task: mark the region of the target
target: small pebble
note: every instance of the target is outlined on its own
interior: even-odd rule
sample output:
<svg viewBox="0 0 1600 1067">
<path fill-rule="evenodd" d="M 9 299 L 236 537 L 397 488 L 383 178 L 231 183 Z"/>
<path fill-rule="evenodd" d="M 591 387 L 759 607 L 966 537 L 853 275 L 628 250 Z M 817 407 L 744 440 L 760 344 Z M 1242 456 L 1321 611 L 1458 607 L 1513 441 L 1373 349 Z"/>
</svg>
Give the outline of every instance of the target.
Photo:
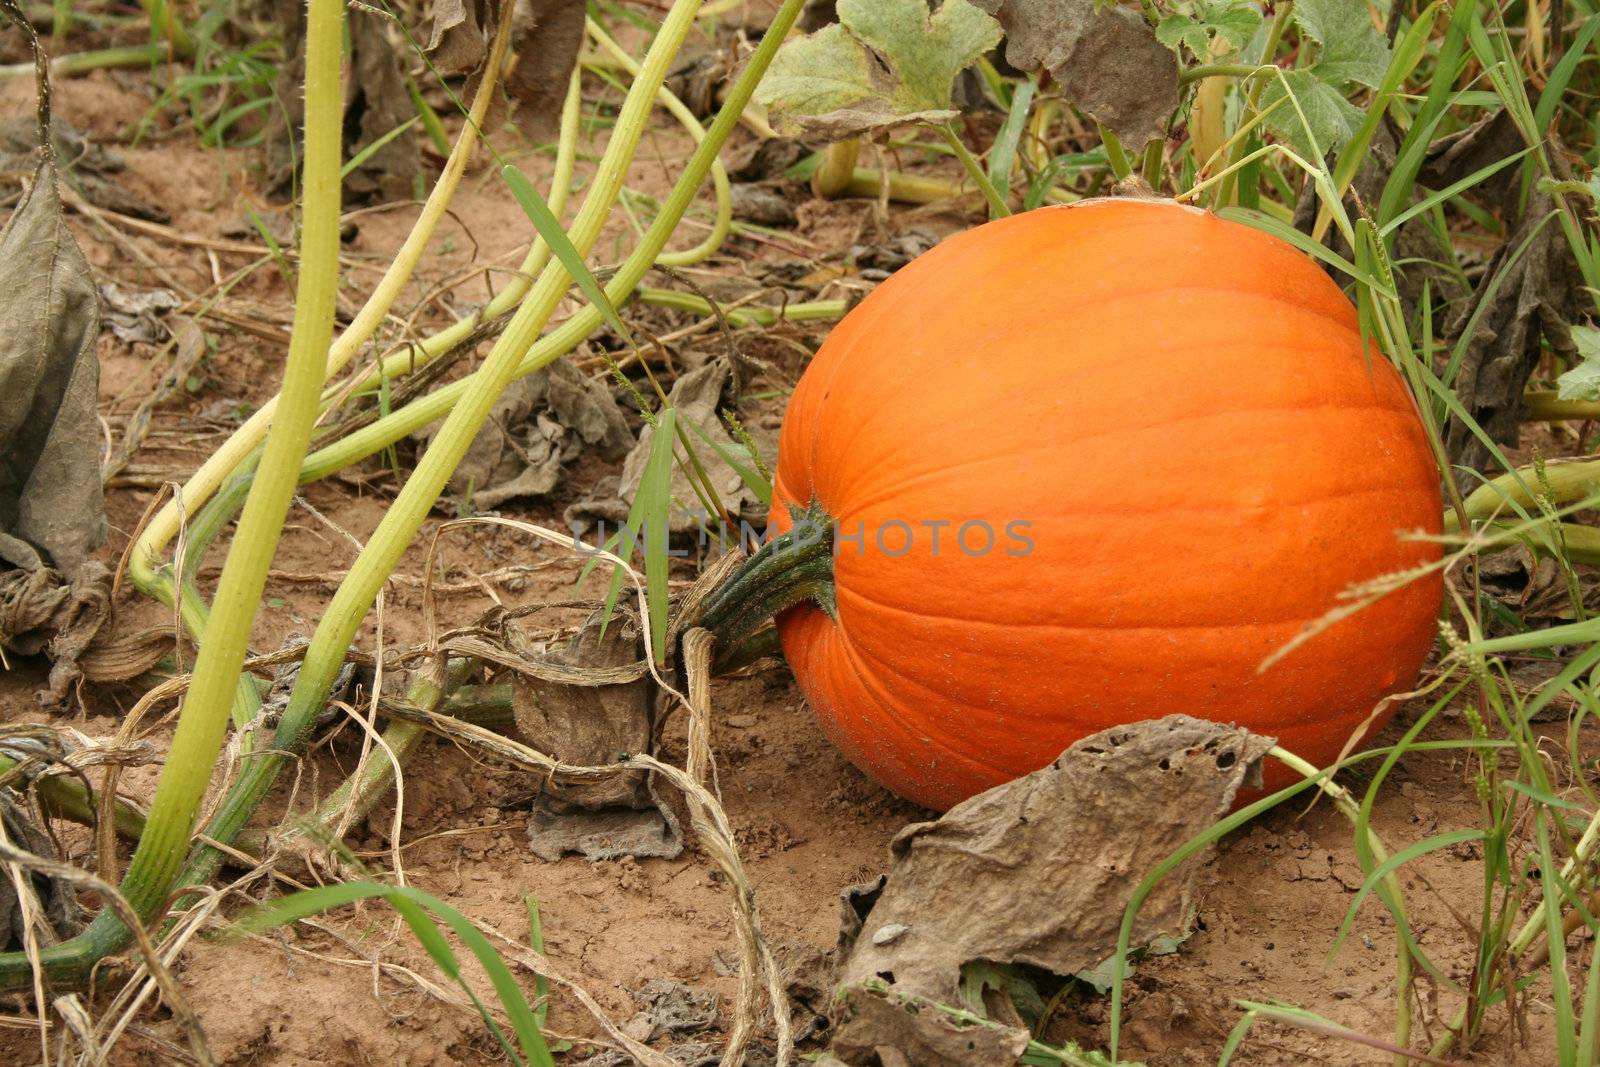
<svg viewBox="0 0 1600 1067">
<path fill-rule="evenodd" d="M 910 930 L 910 926 L 902 923 L 891 923 L 879 928 L 873 935 L 871 940 L 874 945 L 883 946 L 896 941 Z"/>
</svg>

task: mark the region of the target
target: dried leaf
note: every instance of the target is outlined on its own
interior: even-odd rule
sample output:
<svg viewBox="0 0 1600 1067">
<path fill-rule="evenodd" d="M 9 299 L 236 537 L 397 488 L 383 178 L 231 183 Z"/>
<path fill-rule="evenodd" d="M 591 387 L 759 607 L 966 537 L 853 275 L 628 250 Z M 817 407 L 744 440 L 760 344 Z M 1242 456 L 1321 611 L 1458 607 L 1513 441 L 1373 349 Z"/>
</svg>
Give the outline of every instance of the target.
<svg viewBox="0 0 1600 1067">
<path fill-rule="evenodd" d="M 513 105 L 513 117 L 531 137 L 545 136 L 554 130 L 582 40 L 585 11 L 583 0 L 526 0 L 515 5 L 510 48 L 517 58 L 505 78 L 504 89 Z M 432 25 L 426 50 L 434 67 L 446 75 L 479 71 L 503 14 L 511 8 L 510 0 L 498 5 L 491 0 L 436 0 L 433 6 Z"/>
<path fill-rule="evenodd" d="M 64 881 L 39 872 L 24 876 L 23 883 L 34 896 L 29 908 L 38 923 L 33 931 L 37 939 L 47 945 L 69 938 L 78 932 L 83 924 L 75 887 Z M 25 806 L 17 801 L 15 791 L 0 788 L 0 820 L 3 824 L 7 840 L 25 851 L 41 857 L 54 858 L 56 852 L 50 836 L 34 823 Z M 7 871 L 0 871 L 0 950 L 21 951 L 29 944 L 24 923 L 25 913 L 18 900 L 16 883 Z"/>
<path fill-rule="evenodd" d="M 87 202 L 95 206 L 133 217 L 164 223 L 171 219 L 168 212 L 143 200 L 126 189 L 114 176 L 126 167 L 121 156 L 103 148 L 89 139 L 88 135 L 58 118 L 51 118 L 50 135 L 54 156 L 60 167 L 63 180 Z M 39 145 L 38 124 L 32 116 L 0 119 L 0 171 L 24 171 L 34 166 Z"/>
<path fill-rule="evenodd" d="M 851 1063 L 866 1063 L 881 1045 L 895 1048 L 914 1064 L 996 1064 L 1014 1062 L 1017 1038 L 1026 1043 L 1026 1030 L 956 1028 L 944 1012 L 923 1010 L 909 1016 L 905 1004 L 959 1005 L 961 967 L 974 961 L 1032 966 L 1063 976 L 1086 970 L 1114 953 L 1124 909 L 1136 886 L 1162 860 L 1225 813 L 1273 742 L 1236 728 L 1177 715 L 1102 732 L 1073 745 L 1051 766 L 957 805 L 936 822 L 909 825 L 891 843 L 893 867 L 870 906 L 851 909 L 862 917 L 860 936 L 844 937 L 834 1054 Z M 1186 933 L 1192 920 L 1192 881 L 1203 858 L 1196 856 L 1166 877 L 1147 898 L 1134 928 L 1134 944 Z M 982 1049 L 966 1052 L 956 1035 L 983 1041 Z"/>
<path fill-rule="evenodd" d="M 35 169 L 31 186 L 0 234 L 0 532 L 31 545 L 70 580 L 105 537 L 96 400 L 99 369 L 95 349 L 99 326 L 97 295 L 91 270 L 63 220 L 54 166 L 47 159 Z M 0 559 L 25 568 L 32 562 L 0 544 Z"/>
<path fill-rule="evenodd" d="M 1177 57 L 1136 11 L 1114 6 L 1106 7 L 1094 0 L 974 0 L 977 6 L 995 16 L 1006 29 L 1006 60 L 1022 71 L 1048 71 L 1060 83 L 1065 99 L 1102 122 L 1130 147 L 1139 147 L 1164 135 L 1168 121 L 1178 105 Z"/>
<path fill-rule="evenodd" d="M 442 75 L 449 76 L 477 70 L 486 57 L 492 10 L 480 0 L 434 0 L 429 38 L 425 49 L 432 64 Z"/>
<path fill-rule="evenodd" d="M 564 466 L 576 459 L 585 447 L 593 447 L 609 460 L 623 455 L 631 445 L 631 436 L 620 411 L 605 385 L 585 378 L 569 361 L 559 360 L 536 373 L 513 383 L 504 391 L 449 482 L 451 491 L 473 508 L 493 508 L 513 498 L 543 496 L 558 486 Z"/>
<path fill-rule="evenodd" d="M 165 313 L 179 307 L 182 302 L 171 290 L 162 288 L 142 289 L 125 288 L 114 282 L 105 282 L 98 287 L 105 311 L 105 323 L 118 339 L 126 343 L 161 344 L 171 335 L 161 319 Z"/>
<path fill-rule="evenodd" d="M 774 188 L 758 183 L 738 183 L 731 186 L 731 199 L 734 218 L 763 225 L 778 227 L 795 225 L 796 219 L 793 200 L 780 188 Z"/>
<path fill-rule="evenodd" d="M 597 610 L 565 646 L 554 651 L 518 649 L 525 665 L 543 663 L 568 668 L 568 679 L 592 673 L 593 679 L 555 681 L 525 669 L 514 674 L 513 707 L 519 733 L 529 745 L 575 767 L 613 764 L 622 754 L 651 751 L 654 734 L 654 690 L 652 680 L 641 674 L 622 682 L 609 681 L 615 671 L 641 664 L 643 652 L 637 619 L 625 610 L 605 627 Z M 559 774 L 546 782 L 530 816 L 529 839 L 533 853 L 550 862 L 567 852 L 579 852 L 592 861 L 629 856 L 676 856 L 682 848 L 681 831 L 672 810 L 655 795 L 644 772 L 630 772 L 598 780 L 565 781 Z"/>
<path fill-rule="evenodd" d="M 347 150 L 352 156 L 389 137 L 345 178 L 345 188 L 353 198 L 392 201 L 413 197 L 422 173 L 415 125 L 416 112 L 407 91 L 402 61 L 407 51 L 393 32 L 389 20 L 353 8 L 347 20 L 352 66 L 353 98 L 347 106 L 347 116 L 359 116 L 355 131 L 347 132 Z M 403 124 L 407 127 L 397 135 L 389 136 Z"/>
<path fill-rule="evenodd" d="M 1509 221 L 1506 239 L 1487 264 L 1473 296 L 1456 310 L 1443 333 L 1456 339 L 1472 328 L 1456 381 L 1457 397 L 1492 440 L 1514 446 L 1519 440 L 1524 407 L 1523 394 L 1528 379 L 1540 363 L 1546 345 L 1572 365 L 1580 359 L 1572 326 L 1591 308 L 1583 296 L 1583 276 L 1560 224 L 1551 215 L 1559 208 L 1549 192 L 1535 188 L 1519 211 L 1519 168 L 1509 166 L 1472 191 Z M 1420 179 L 1431 186 L 1443 188 L 1524 147 L 1520 133 L 1509 116 L 1502 112 L 1445 141 L 1433 151 Z M 1487 449 L 1465 426 L 1454 420 L 1446 430 L 1446 448 L 1457 463 L 1480 468 L 1492 462 Z M 1559 145 L 1548 153 L 1559 177 L 1568 177 Z"/>
<path fill-rule="evenodd" d="M 534 0 L 527 4 L 519 4 L 511 44 L 518 58 L 506 78 L 506 91 L 513 103 L 512 118 L 532 137 L 548 137 L 557 129 L 559 113 L 568 90 L 570 78 L 584 35 L 585 6 L 582 0 Z"/>
<path fill-rule="evenodd" d="M 620 683 L 581 685 L 517 673 L 513 687 L 513 706 L 519 733 L 528 744 L 570 765 L 587 766 L 613 764 L 621 753 L 649 752 L 652 728 L 650 679 L 642 676 Z M 602 627 L 598 612 L 564 646 L 552 651 L 521 650 L 526 660 L 541 659 L 580 669 L 627 667 L 642 659 L 638 621 L 624 610 L 610 627 Z M 646 803 L 643 773 L 631 773 L 598 782 L 551 782 L 546 791 L 556 799 L 591 807 L 624 804 L 634 808 Z"/>
<path fill-rule="evenodd" d="M 722 455 L 748 455 L 743 444 L 733 439 L 719 416 L 734 376 L 726 358 L 716 358 L 678 378 L 668 396 L 679 420 L 693 424 L 698 429 L 688 433 L 723 506 L 737 518 L 759 523 L 767 513 L 768 505 L 760 499 Z M 625 461 L 616 497 L 585 500 L 567 509 L 566 519 L 576 530 L 597 519 L 611 524 L 623 522 L 642 482 L 655 430 L 647 425 Z M 669 517 L 669 532 L 674 535 L 699 534 L 707 528 L 708 517 L 688 506 L 672 507 Z M 696 501 L 695 494 L 680 466 L 672 474 L 670 498 L 679 502 Z M 774 443 L 772 431 L 747 426 L 758 448 L 769 456 Z M 706 447 L 706 437 L 719 447 Z"/>
<path fill-rule="evenodd" d="M 23 655 L 46 654 L 52 663 L 48 689 L 40 695 L 41 704 L 56 705 L 64 701 L 73 683 L 86 672 L 79 660 L 88 658 L 111 614 L 111 572 L 99 561 L 85 561 L 70 579 L 34 556 L 14 569 L 0 569 L 0 646 Z M 24 543 L 0 534 L 0 558 L 27 560 L 33 550 Z"/>
<path fill-rule="evenodd" d="M 835 140 L 866 134 L 907 122 L 941 123 L 956 116 L 951 106 L 952 85 L 957 75 L 1000 40 L 1000 27 L 966 0 L 948 0 L 932 14 L 925 0 L 840 0 L 837 6 L 839 22 L 783 46 L 757 91 L 757 99 L 771 109 L 780 132 L 805 132 Z"/>
</svg>

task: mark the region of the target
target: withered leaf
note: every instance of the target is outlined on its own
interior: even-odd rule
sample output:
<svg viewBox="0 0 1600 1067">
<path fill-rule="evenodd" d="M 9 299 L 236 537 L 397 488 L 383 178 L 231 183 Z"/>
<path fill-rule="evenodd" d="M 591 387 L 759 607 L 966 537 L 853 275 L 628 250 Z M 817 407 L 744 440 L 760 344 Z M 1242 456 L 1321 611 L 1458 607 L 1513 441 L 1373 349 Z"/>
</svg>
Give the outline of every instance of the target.
<svg viewBox="0 0 1600 1067">
<path fill-rule="evenodd" d="M 52 117 L 50 124 L 50 136 L 54 156 L 61 170 L 60 177 L 88 203 L 129 216 L 164 223 L 170 221 L 170 214 L 161 207 L 148 203 L 125 188 L 115 176 L 126 168 L 121 156 L 92 141 L 87 134 L 59 118 Z M 39 137 L 39 125 L 30 115 L 0 120 L 0 170 L 19 171 L 30 169 L 35 164 Z"/>
<path fill-rule="evenodd" d="M 569 80 L 583 39 L 585 10 L 582 0 L 534 0 L 528 5 L 519 4 L 511 43 L 517 59 L 506 79 L 506 91 L 513 103 L 512 117 L 532 136 L 545 136 L 553 133 L 558 125 L 558 116 L 567 93 Z"/>
<path fill-rule="evenodd" d="M 624 753 L 652 751 L 654 732 L 654 690 L 652 681 L 641 674 L 618 682 L 617 674 L 640 663 L 644 655 L 638 618 L 623 610 L 606 626 L 598 609 L 564 647 L 546 651 L 526 647 L 514 650 L 522 661 L 514 676 L 513 705 L 518 731 L 527 743 L 571 766 L 601 766 L 613 763 Z M 657 796 L 646 773 L 631 771 L 600 779 L 567 780 L 558 774 L 545 783 L 531 813 L 527 832 L 533 853 L 552 863 L 567 852 L 578 852 L 590 860 L 678 855 L 682 846 L 681 830 L 672 809 Z M 555 666 L 567 680 L 556 680 L 546 668 Z M 510 630 L 513 645 L 517 644 L 517 631 Z"/>
<path fill-rule="evenodd" d="M 397 127 L 407 127 L 399 134 L 391 137 L 346 178 L 346 187 L 352 196 L 390 201 L 412 197 L 422 170 L 415 127 L 411 123 L 416 113 L 406 89 L 402 58 L 405 54 L 391 36 L 388 20 L 353 9 L 347 21 L 351 52 L 354 96 L 346 114 L 360 116 L 349 149 L 357 153 L 391 135 Z"/>
<path fill-rule="evenodd" d="M 0 233 L 0 532 L 32 546 L 70 580 L 105 536 L 96 404 L 99 368 L 95 348 L 99 327 L 98 297 L 92 273 L 63 218 L 55 168 L 47 158 L 35 168 L 29 190 Z M 31 562 L 0 545 L 0 558 L 27 569 Z"/>
<path fill-rule="evenodd" d="M 724 399 L 734 382 L 733 368 L 726 358 L 718 357 L 678 378 L 668 396 L 680 423 L 692 423 L 718 447 L 703 447 L 704 439 L 698 432 L 690 435 L 722 505 L 735 517 L 760 522 L 768 507 L 759 499 L 723 455 L 748 455 L 745 446 L 730 435 L 719 414 L 725 407 Z M 625 461 L 616 497 L 581 501 L 567 509 L 566 518 L 578 530 L 594 520 L 616 523 L 625 522 L 633 497 L 642 483 L 654 436 L 653 428 L 646 426 Z M 702 533 L 709 527 L 708 517 L 689 507 L 675 507 L 670 511 L 669 528 L 673 535 Z M 697 499 L 681 467 L 673 468 L 670 498 L 679 502 Z M 750 427 L 751 438 L 764 455 L 772 454 L 773 431 Z"/>
<path fill-rule="evenodd" d="M 1572 364 L 1579 359 L 1571 328 L 1584 314 L 1582 276 L 1560 223 L 1551 215 L 1560 208 L 1549 192 L 1535 188 L 1522 206 L 1517 167 L 1507 167 L 1470 192 L 1510 221 L 1506 239 L 1490 260 L 1471 298 L 1459 305 L 1444 330 L 1446 337 L 1459 338 L 1472 327 L 1456 382 L 1457 397 L 1492 440 L 1513 445 L 1519 440 L 1526 382 L 1542 359 L 1545 345 Z M 1431 147 L 1429 160 L 1419 177 L 1429 187 L 1443 188 L 1524 147 L 1523 138 L 1511 116 L 1503 111 Z M 1446 429 L 1446 446 L 1455 462 L 1483 468 L 1491 459 L 1478 437 L 1456 420 Z M 1558 145 L 1548 153 L 1559 177 L 1570 177 Z"/>
<path fill-rule="evenodd" d="M 585 10 L 584 0 L 528 0 L 513 5 L 510 0 L 498 4 L 491 0 L 435 0 L 427 49 L 432 64 L 445 75 L 479 70 L 487 56 L 490 42 L 507 12 L 513 19 L 510 47 L 516 57 L 503 86 L 513 106 L 513 117 L 532 136 L 543 136 L 554 130 L 583 37 Z"/>
<path fill-rule="evenodd" d="M 1061 86 L 1066 99 L 1107 126 L 1127 145 L 1136 148 L 1164 135 L 1168 121 L 1178 105 L 1178 70 L 1176 54 L 1158 40 L 1154 31 L 1134 9 L 1104 5 L 1096 0 L 971 0 L 976 6 L 997 18 L 1006 31 L 1006 61 L 1023 71 L 1048 71 Z"/>
<path fill-rule="evenodd" d="M 584 448 L 593 448 L 610 460 L 625 454 L 632 440 L 620 410 L 604 385 L 587 379 L 568 360 L 559 360 L 532 375 L 514 382 L 503 392 L 450 480 L 450 490 L 477 508 L 493 508 L 513 498 L 542 496 L 558 486 L 564 466 L 574 460 Z"/>
<path fill-rule="evenodd" d="M 881 1045 L 896 1048 L 912 1063 L 987 1064 L 1009 1063 L 990 1048 L 954 1056 L 944 1034 L 949 1019 L 937 1010 L 919 1010 L 909 1031 L 905 1004 L 958 1005 L 961 967 L 973 961 L 1034 966 L 1064 977 L 1087 969 L 1114 953 L 1124 910 L 1136 886 L 1163 859 L 1223 815 L 1273 742 L 1240 729 L 1179 715 L 1104 731 L 1071 746 L 1051 766 L 961 803 L 935 822 L 909 825 L 891 842 L 892 868 L 852 942 L 844 939 L 834 1054 L 851 1063 L 864 1063 Z M 1196 856 L 1163 879 L 1145 901 L 1134 928 L 1134 945 L 1186 932 L 1192 919 L 1192 880 L 1203 857 Z"/>
</svg>

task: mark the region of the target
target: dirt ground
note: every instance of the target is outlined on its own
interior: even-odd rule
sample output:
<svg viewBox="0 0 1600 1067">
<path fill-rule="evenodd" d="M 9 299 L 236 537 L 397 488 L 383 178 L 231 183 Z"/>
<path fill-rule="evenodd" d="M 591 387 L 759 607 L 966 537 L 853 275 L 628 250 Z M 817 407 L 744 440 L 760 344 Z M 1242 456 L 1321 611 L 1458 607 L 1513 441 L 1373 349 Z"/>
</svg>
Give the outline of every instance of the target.
<svg viewBox="0 0 1600 1067">
<path fill-rule="evenodd" d="M 348 839 L 357 855 L 381 870 L 398 849 L 406 880 L 521 943 L 530 932 L 524 897 L 538 898 L 549 955 L 621 1023 L 637 1012 L 634 994 L 654 978 L 732 999 L 735 950 L 727 885 L 692 847 L 678 860 L 546 863 L 529 852 L 524 827 L 538 781 L 447 742 L 430 740 L 406 769 L 400 841 L 389 840 L 393 805 L 380 806 Z M 1392 924 L 1376 901 L 1366 901 L 1343 948 L 1329 956 L 1335 934 L 1361 880 L 1345 820 L 1326 803 L 1272 813 L 1229 839 L 1200 877 L 1198 930 L 1176 953 L 1144 962 L 1130 988 L 1124 1056 L 1160 1066 L 1213 1063 L 1245 1000 L 1287 1001 L 1372 1036 L 1392 1035 L 1395 1004 Z M 433 994 L 446 984 L 394 914 L 373 905 L 241 944 L 199 936 L 175 968 L 220 1063 L 269 1067 L 308 1064 L 478 1065 L 502 1060 L 474 1012 Z M 784 665 L 772 663 L 714 686 L 714 742 L 722 798 L 745 854 L 767 938 L 797 968 L 834 946 L 841 889 L 883 872 L 892 835 L 928 814 L 884 792 L 848 763 L 821 736 Z M 56 95 L 58 114 L 125 157 L 124 187 L 169 211 L 175 239 L 70 219 L 97 273 L 131 287 L 179 285 L 198 293 L 246 258 L 214 247 L 245 211 L 270 205 L 252 183 L 252 153 L 205 150 L 178 129 L 129 146 L 124 135 L 150 107 L 146 73 L 63 80 Z M 234 290 L 226 306 L 248 322 L 206 321 L 217 347 L 189 387 L 156 411 L 152 433 L 106 504 L 112 533 L 101 557 L 118 560 L 163 480 L 183 478 L 236 424 L 238 407 L 271 395 L 292 305 L 284 279 L 269 266 Z M 374 528 L 396 486 L 382 463 L 368 462 L 357 472 L 307 487 L 287 529 L 252 647 L 265 651 L 312 627 L 354 548 Z M 509 606 L 572 599 L 580 561 L 507 530 L 468 527 L 443 538 L 451 592 L 439 599 L 444 624 L 466 623 L 491 604 L 486 587 Z M 803 203 L 793 238 L 737 239 L 697 279 L 757 274 L 760 264 L 795 259 L 836 266 L 846 250 L 919 227 L 940 235 L 972 222 L 978 204 L 893 212 L 882 222 L 873 203 Z M 1460 754 L 1436 752 L 1404 760 L 1379 803 L 1375 829 L 1393 845 L 1479 822 L 1470 773 Z M 476 166 L 403 308 L 414 306 L 423 288 L 474 262 L 508 262 L 528 233 L 520 210 L 490 169 Z M 1464 977 L 1475 939 L 1460 917 L 1476 914 L 1484 887 L 1479 854 L 1467 847 L 1435 854 L 1405 868 L 1415 930 L 1434 958 Z M 22 662 L 0 677 L 0 721 L 42 721 L 95 738 L 111 737 L 139 689 L 106 685 L 83 692 L 81 708 L 41 710 L 42 664 Z M 1320 1033 L 1261 1024 L 1236 1062 L 1269 1065 L 1388 1063 L 1387 1053 Z M 101 410 L 113 438 L 162 372 L 154 346 L 121 342 L 102 336 Z M 328 734 L 259 819 L 310 806 L 354 766 L 361 732 L 349 724 Z M 358 214 L 345 299 L 357 303 L 409 226 L 414 204 Z M 438 513 L 424 530 L 386 595 L 381 630 L 386 648 L 404 648 L 424 636 L 419 576 Z M 141 1012 L 111 1055 L 118 1064 L 186 1062 L 181 1032 L 163 1008 Z M 1534 1063 L 1551 1042 L 1537 998 L 1517 1035 L 1502 1013 L 1471 1063 Z M 1086 991 L 1065 998 L 1048 1033 L 1098 1048 L 1107 1038 L 1107 1000 Z M 586 458 L 551 499 L 508 503 L 501 513 L 559 526 L 563 507 L 614 466 Z M 750 340 L 776 367 L 773 391 L 791 382 L 824 330 L 783 328 L 776 340 Z M 661 193 L 683 141 L 665 124 L 648 138 L 631 182 L 644 193 Z M 41 1055 L 25 1002 L 12 1000 L 0 1037 L 0 1063 L 31 1064 Z M 598 1031 L 567 997 L 555 999 L 550 1029 L 582 1042 Z M 437 324 L 485 298 L 481 283 L 462 284 L 419 316 Z M 225 915 L 287 887 L 256 874 L 222 906 Z M 31 85 L 15 79 L 0 85 L 0 111 L 13 116 L 31 110 Z M 1435 1032 L 1460 1004 L 1448 995 L 1420 1006 L 1416 1029 Z M 157 761 L 124 774 L 124 793 L 146 800 L 160 768 Z M 159 619 L 161 611 L 127 590 L 117 604 L 130 623 Z M 172 722 L 151 716 L 146 735 L 159 758 Z M 753 420 L 777 418 L 782 396 L 749 402 Z M 664 759 L 682 760 L 681 723 L 668 732 Z M 472 577 L 516 564 L 534 568 L 478 584 Z M 521 163 L 539 181 L 550 158 L 530 153 Z M 822 297 L 866 286 L 849 274 Z M 1448 718 L 1430 736 L 1457 736 L 1465 727 Z M 621 223 L 596 256 L 625 245 Z M 370 650 L 379 636 L 371 619 L 359 640 Z"/>
</svg>

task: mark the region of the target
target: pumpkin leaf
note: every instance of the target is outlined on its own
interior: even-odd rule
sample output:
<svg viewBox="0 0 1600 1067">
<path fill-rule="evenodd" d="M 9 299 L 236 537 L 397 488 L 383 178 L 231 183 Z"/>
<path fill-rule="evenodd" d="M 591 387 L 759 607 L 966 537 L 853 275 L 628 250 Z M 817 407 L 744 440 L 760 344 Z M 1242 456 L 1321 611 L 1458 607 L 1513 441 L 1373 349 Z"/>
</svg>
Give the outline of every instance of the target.
<svg viewBox="0 0 1600 1067">
<path fill-rule="evenodd" d="M 1600 328 L 1576 325 L 1571 327 L 1571 339 L 1582 361 L 1561 375 L 1557 380 L 1559 398 L 1563 400 L 1600 400 Z"/>
<path fill-rule="evenodd" d="M 965 0 L 948 0 L 932 14 L 925 0 L 839 0 L 837 10 L 840 22 L 783 46 L 757 92 L 757 99 L 771 110 L 778 129 L 787 134 L 805 132 L 837 140 L 870 133 L 907 122 L 942 123 L 956 116 L 950 100 L 955 77 L 1000 41 L 1000 25 Z"/>
<path fill-rule="evenodd" d="M 1186 12 L 1174 12 L 1163 17 L 1155 31 L 1157 41 L 1175 51 L 1181 46 L 1185 47 L 1198 59 L 1204 61 L 1221 45 L 1221 51 L 1234 51 L 1242 48 L 1260 26 L 1262 19 L 1260 11 L 1241 0 L 1199 0 Z"/>
<path fill-rule="evenodd" d="M 1285 72 L 1265 85 L 1261 100 L 1268 127 L 1308 158 L 1320 158 L 1343 147 L 1360 128 L 1365 114 L 1348 100 L 1346 94 L 1356 86 L 1375 88 L 1381 83 L 1392 57 L 1388 44 L 1369 19 L 1365 5 L 1338 0 L 1311 0 L 1296 5 L 1292 15 L 1303 40 L 1316 43 L 1316 59 L 1310 66 Z"/>
<path fill-rule="evenodd" d="M 1374 88 L 1379 85 L 1388 67 L 1391 57 L 1389 46 L 1372 22 L 1365 4 L 1352 4 L 1345 0 L 1299 0 L 1292 14 L 1303 36 L 1313 39 L 1319 46 L 1319 54 L 1313 68 L 1324 81 L 1340 87 L 1356 84 Z"/>
</svg>

